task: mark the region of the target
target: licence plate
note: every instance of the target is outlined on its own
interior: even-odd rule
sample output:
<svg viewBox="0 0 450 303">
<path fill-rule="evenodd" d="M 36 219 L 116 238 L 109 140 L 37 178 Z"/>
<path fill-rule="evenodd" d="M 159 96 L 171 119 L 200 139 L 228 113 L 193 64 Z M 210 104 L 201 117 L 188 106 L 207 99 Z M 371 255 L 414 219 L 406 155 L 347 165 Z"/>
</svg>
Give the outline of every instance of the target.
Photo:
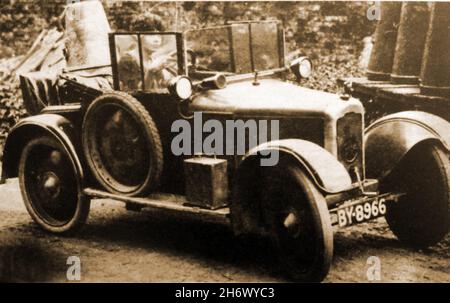
<svg viewBox="0 0 450 303">
<path fill-rule="evenodd" d="M 371 198 L 364 198 L 358 201 L 350 202 L 330 211 L 332 225 L 337 225 L 340 227 L 344 227 L 354 225 L 380 217 L 385 215 L 387 210 L 386 205 L 386 201 L 391 200 L 395 200 L 391 194 L 386 194 L 378 196 Z"/>
</svg>

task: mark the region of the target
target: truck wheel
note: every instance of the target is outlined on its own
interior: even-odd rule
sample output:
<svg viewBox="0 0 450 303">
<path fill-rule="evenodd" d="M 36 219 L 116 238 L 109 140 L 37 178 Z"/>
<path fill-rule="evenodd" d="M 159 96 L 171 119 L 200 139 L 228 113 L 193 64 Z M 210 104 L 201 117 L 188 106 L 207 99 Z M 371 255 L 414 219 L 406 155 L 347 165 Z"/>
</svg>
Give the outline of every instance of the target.
<svg viewBox="0 0 450 303">
<path fill-rule="evenodd" d="M 45 230 L 55 233 L 67 233 L 75 231 L 83 225 L 88 217 L 90 206 L 90 200 L 81 193 L 81 186 L 79 177 L 75 168 L 73 160 L 60 143 L 56 139 L 49 136 L 43 136 L 32 140 L 26 145 L 21 155 L 19 166 L 19 182 L 22 195 L 26 208 L 33 219 L 36 222 Z"/>
<path fill-rule="evenodd" d="M 387 205 L 386 219 L 391 229 L 400 241 L 415 248 L 425 248 L 434 245 L 444 238 L 449 229 L 450 217 L 450 168 L 448 154 L 438 144 L 422 143 L 412 149 L 402 160 L 398 166 L 382 185 L 382 190 L 403 192 L 407 194 L 401 197 L 398 202 L 392 202 Z"/>
<path fill-rule="evenodd" d="M 88 108 L 83 121 L 82 140 L 85 156 L 93 174 L 101 185 L 109 191 L 117 194 L 131 196 L 144 195 L 155 189 L 158 184 L 163 165 L 163 156 L 161 140 L 154 122 L 150 115 L 140 102 L 128 94 L 117 92 L 103 94 L 95 100 Z"/>
<path fill-rule="evenodd" d="M 279 168 L 264 168 L 262 177 L 263 181 L 261 197 L 263 214 L 270 236 L 276 247 L 281 264 L 289 277 L 296 281 L 319 282 L 325 278 L 329 271 L 331 265 L 333 253 L 333 233 L 327 204 L 323 196 L 301 169 L 289 166 L 283 169 Z"/>
</svg>

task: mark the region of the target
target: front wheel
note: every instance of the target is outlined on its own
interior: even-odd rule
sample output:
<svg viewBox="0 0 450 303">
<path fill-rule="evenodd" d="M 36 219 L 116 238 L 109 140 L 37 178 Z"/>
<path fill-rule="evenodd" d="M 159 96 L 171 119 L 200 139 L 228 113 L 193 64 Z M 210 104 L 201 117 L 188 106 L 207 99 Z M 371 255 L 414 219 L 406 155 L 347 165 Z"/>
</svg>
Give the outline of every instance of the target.
<svg viewBox="0 0 450 303">
<path fill-rule="evenodd" d="M 381 184 L 383 191 L 397 191 L 406 193 L 398 201 L 388 204 L 386 219 L 391 229 L 398 239 L 409 246 L 416 248 L 424 248 L 434 245 L 444 238 L 449 229 L 450 217 L 450 169 L 449 156 L 440 145 L 429 142 L 419 144 L 409 151 L 396 168 Z"/>
<path fill-rule="evenodd" d="M 333 253 L 333 233 L 328 208 L 324 197 L 302 170 L 294 166 L 288 166 L 283 169 L 280 167 L 264 168 L 261 198 L 264 218 L 271 238 L 276 246 L 280 262 L 288 276 L 295 281 L 317 282 L 323 280 L 328 273 L 331 265 Z"/>
<path fill-rule="evenodd" d="M 50 136 L 42 136 L 29 141 L 22 152 L 19 165 L 19 180 L 22 196 L 27 210 L 35 222 L 39 224 L 43 229 L 55 233 L 66 233 L 75 231 L 83 225 L 87 219 L 90 207 L 90 200 L 81 193 L 81 184 L 72 157 L 66 152 L 64 148 L 58 140 Z"/>
</svg>

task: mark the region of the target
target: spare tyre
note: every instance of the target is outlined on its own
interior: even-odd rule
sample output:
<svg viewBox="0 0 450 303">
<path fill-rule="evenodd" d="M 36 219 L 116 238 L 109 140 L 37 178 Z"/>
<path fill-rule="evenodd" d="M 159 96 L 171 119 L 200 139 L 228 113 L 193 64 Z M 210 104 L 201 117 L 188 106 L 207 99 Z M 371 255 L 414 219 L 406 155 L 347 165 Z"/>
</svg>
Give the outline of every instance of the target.
<svg viewBox="0 0 450 303">
<path fill-rule="evenodd" d="M 163 154 L 161 140 L 155 124 L 151 116 L 141 103 L 131 96 L 120 92 L 112 92 L 104 94 L 93 101 L 88 108 L 84 117 L 82 129 L 82 140 L 83 150 L 89 166 L 94 176 L 101 185 L 110 192 L 121 195 L 132 196 L 144 195 L 155 189 L 158 185 L 163 165 Z"/>
</svg>

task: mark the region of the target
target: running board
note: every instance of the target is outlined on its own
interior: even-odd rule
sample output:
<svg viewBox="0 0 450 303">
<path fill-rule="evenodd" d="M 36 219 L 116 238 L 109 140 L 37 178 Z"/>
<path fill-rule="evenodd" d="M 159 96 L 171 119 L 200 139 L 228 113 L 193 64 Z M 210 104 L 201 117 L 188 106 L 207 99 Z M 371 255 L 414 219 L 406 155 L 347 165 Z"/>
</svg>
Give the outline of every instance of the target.
<svg viewBox="0 0 450 303">
<path fill-rule="evenodd" d="M 83 190 L 84 194 L 92 198 L 101 199 L 110 199 L 126 203 L 131 203 L 146 208 L 176 212 L 177 213 L 189 215 L 207 221 L 212 221 L 217 223 L 228 224 L 230 223 L 229 216 L 230 212 L 230 208 L 224 208 L 213 210 L 192 206 L 190 206 L 185 196 L 172 194 L 160 193 L 151 194 L 147 197 L 130 197 L 114 194 L 104 191 L 91 188 L 87 188 Z"/>
</svg>

